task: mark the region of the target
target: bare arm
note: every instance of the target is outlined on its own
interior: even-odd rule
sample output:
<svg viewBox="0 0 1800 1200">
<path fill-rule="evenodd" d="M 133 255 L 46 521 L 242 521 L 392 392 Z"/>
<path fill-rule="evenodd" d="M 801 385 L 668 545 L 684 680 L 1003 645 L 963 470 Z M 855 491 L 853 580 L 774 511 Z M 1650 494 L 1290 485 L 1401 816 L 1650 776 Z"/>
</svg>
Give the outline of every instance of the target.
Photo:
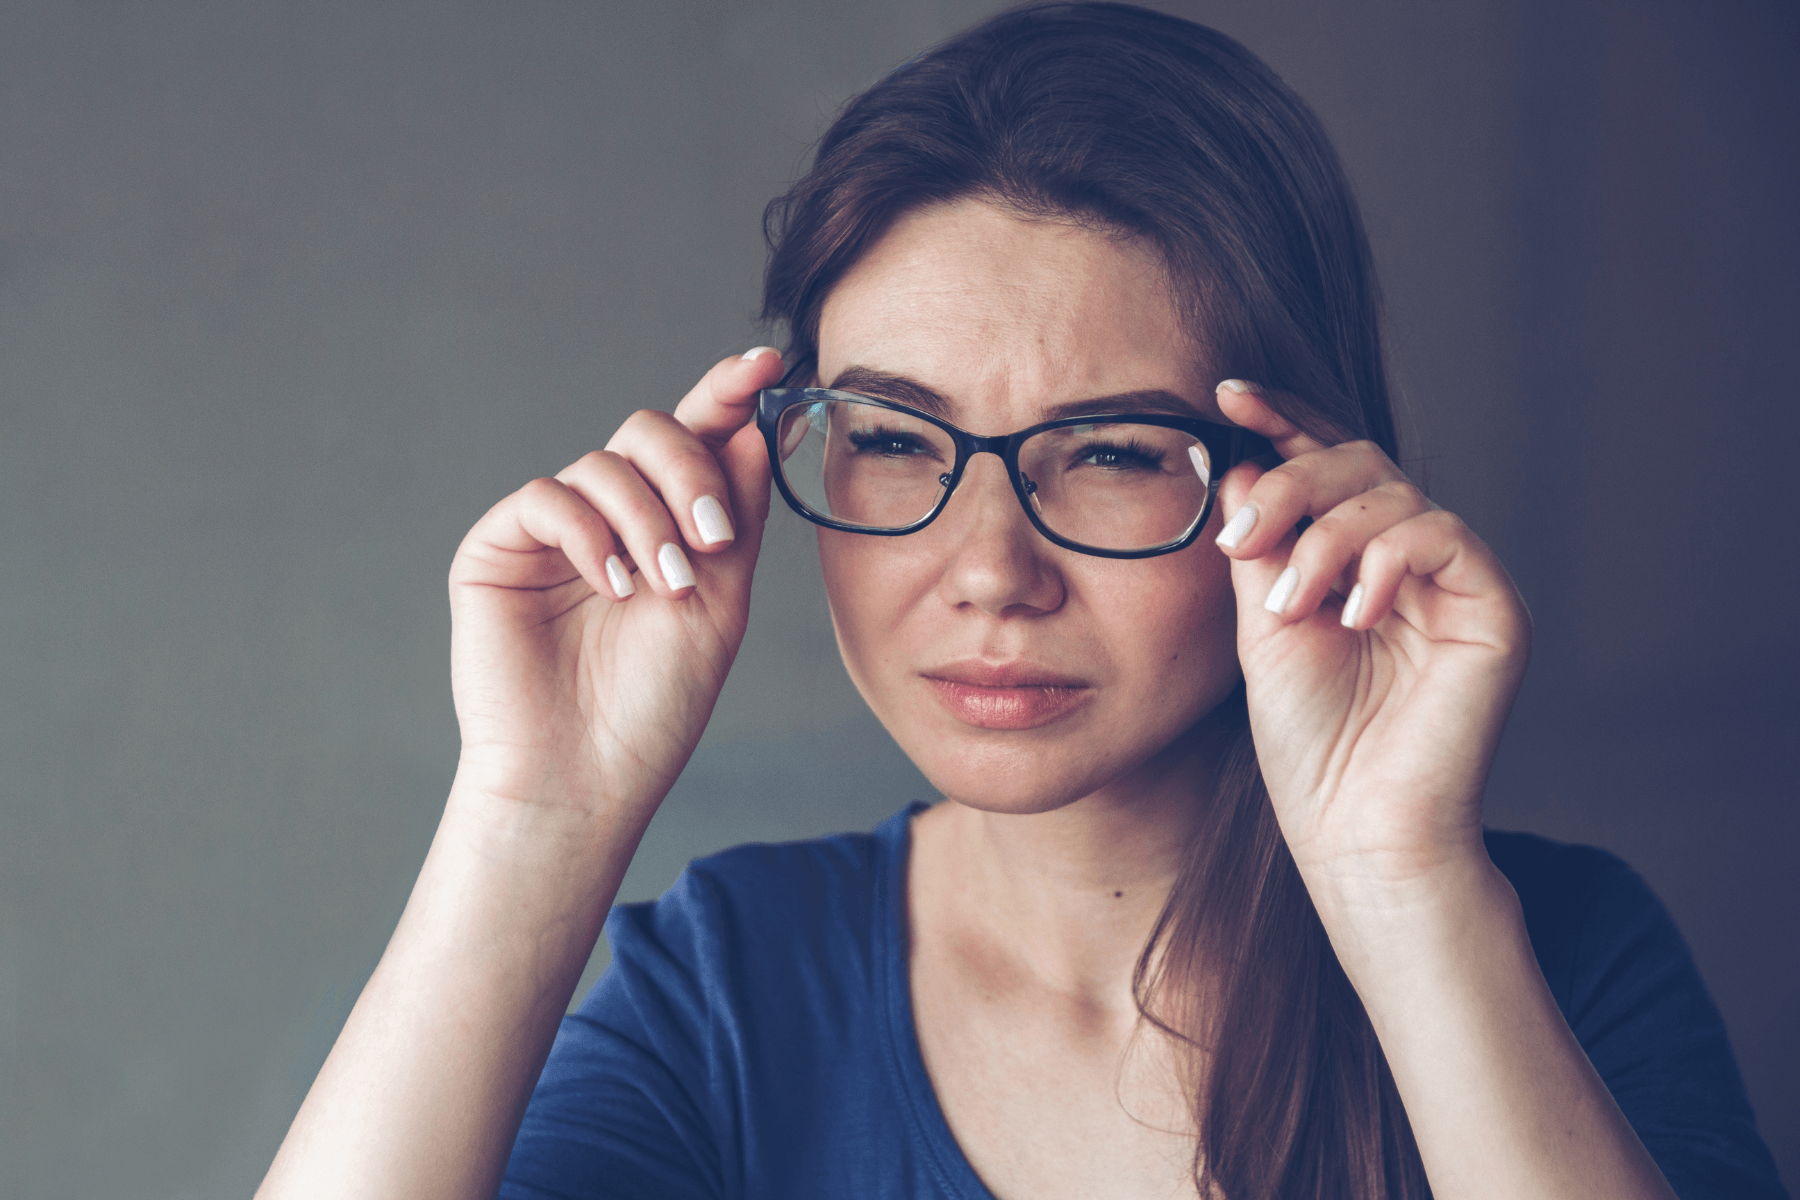
<svg viewBox="0 0 1800 1200">
<path fill-rule="evenodd" d="M 405 912 L 378 967 L 360 996 L 258 1194 L 264 1197 L 485 1197 L 494 1195 L 532 1087 L 642 830 L 642 822 L 580 823 L 482 797 L 453 793 Z"/>
<path fill-rule="evenodd" d="M 1529 941 L 1516 893 L 1484 853 L 1401 889 L 1366 881 L 1308 881 L 1342 965 L 1366 1007 L 1396 1081 L 1436 1198 L 1559 1197 L 1673 1199 L 1673 1192 L 1572 1033 L 1544 980 Z"/>
<path fill-rule="evenodd" d="M 671 415 L 644 411 L 629 420 L 607 447 L 501 501 L 465 537 L 451 572 L 453 684 L 464 746 L 447 808 L 396 932 L 305 1101 L 258 1194 L 262 1198 L 491 1197 L 497 1188 L 527 1103 L 566 1007 L 644 829 L 697 744 L 744 632 L 751 576 L 768 503 L 768 468 L 751 416 L 757 391 L 779 375 L 780 356 L 768 353 L 718 364 Z"/>
</svg>

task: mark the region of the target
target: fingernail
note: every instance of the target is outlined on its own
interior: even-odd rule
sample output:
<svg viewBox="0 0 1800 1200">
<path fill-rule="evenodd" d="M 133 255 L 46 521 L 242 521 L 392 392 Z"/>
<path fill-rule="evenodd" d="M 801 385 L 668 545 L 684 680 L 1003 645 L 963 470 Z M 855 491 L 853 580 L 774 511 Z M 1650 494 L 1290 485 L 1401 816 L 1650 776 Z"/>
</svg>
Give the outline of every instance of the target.
<svg viewBox="0 0 1800 1200">
<path fill-rule="evenodd" d="M 635 587 L 619 556 L 613 555 L 606 558 L 605 569 L 608 580 L 618 599 L 623 600 L 635 594 Z"/>
<path fill-rule="evenodd" d="M 1354 628 L 1357 620 L 1360 616 L 1364 600 L 1364 588 L 1360 582 L 1354 585 L 1346 600 L 1341 614 L 1341 624 L 1346 628 Z"/>
<path fill-rule="evenodd" d="M 1188 451 L 1191 463 L 1203 484 L 1210 483 L 1210 473 L 1208 465 L 1199 445 L 1190 445 Z"/>
<path fill-rule="evenodd" d="M 749 361 L 753 361 L 765 355 L 772 354 L 779 356 L 779 352 L 776 348 L 768 346 L 757 346 L 743 353 L 740 358 Z"/>
<path fill-rule="evenodd" d="M 1258 390 L 1256 385 L 1239 379 L 1225 379 L 1218 384 L 1218 389 L 1240 394 L 1255 394 Z"/>
<path fill-rule="evenodd" d="M 1255 526 L 1259 514 L 1255 503 L 1245 503 L 1220 532 L 1216 540 L 1217 544 L 1226 549 L 1236 549 Z"/>
<path fill-rule="evenodd" d="M 673 591 L 695 586 L 696 580 L 689 563 L 679 547 L 672 543 L 665 543 L 660 548 L 657 556 L 658 564 L 666 584 Z"/>
<path fill-rule="evenodd" d="M 1264 606 L 1267 611 L 1276 614 L 1283 612 L 1297 587 L 1299 576 L 1296 568 L 1290 565 L 1281 574 L 1267 596 Z"/>
<path fill-rule="evenodd" d="M 713 495 L 703 495 L 692 504 L 692 514 L 702 541 L 708 545 L 732 540 L 734 536 L 732 525 L 721 503 Z"/>
</svg>

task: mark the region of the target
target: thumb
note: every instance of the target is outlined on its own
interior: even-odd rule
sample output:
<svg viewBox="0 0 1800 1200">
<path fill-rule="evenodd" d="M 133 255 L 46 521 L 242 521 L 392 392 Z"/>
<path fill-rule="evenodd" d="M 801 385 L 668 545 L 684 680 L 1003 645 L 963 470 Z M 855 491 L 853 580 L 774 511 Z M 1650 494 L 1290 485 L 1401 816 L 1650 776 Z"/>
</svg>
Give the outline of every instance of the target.
<svg viewBox="0 0 1800 1200">
<path fill-rule="evenodd" d="M 763 389 L 774 386 L 783 374 L 782 356 L 774 348 L 762 346 L 720 361 L 702 377 L 677 405 L 673 415 L 717 455 L 746 426 L 753 432 L 758 393 Z"/>
<path fill-rule="evenodd" d="M 766 444 L 759 429 L 752 423 L 737 430 L 717 454 L 731 494 L 731 511 L 736 514 L 739 539 L 753 548 L 759 545 L 771 506 L 771 469 Z"/>
</svg>

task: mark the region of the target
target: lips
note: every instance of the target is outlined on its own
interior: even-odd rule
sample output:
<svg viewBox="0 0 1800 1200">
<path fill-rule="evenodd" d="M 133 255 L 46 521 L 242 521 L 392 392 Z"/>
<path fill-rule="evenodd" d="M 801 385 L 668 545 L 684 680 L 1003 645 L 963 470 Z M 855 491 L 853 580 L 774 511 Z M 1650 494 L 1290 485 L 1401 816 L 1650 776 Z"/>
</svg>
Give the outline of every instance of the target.
<svg viewBox="0 0 1800 1200">
<path fill-rule="evenodd" d="M 965 724 L 981 729 L 1022 730 L 1049 724 L 1086 703 L 1092 694 L 1091 685 L 1079 678 L 1024 662 L 993 664 L 972 660 L 943 665 L 920 673 L 951 714 Z"/>
</svg>

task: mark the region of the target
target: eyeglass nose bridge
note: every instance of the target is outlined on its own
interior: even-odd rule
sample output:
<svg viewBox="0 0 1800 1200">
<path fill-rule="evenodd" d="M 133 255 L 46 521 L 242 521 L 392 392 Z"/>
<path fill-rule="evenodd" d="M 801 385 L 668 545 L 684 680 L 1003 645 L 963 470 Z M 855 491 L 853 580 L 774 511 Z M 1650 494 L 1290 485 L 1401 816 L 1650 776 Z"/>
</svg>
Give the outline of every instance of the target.
<svg viewBox="0 0 1800 1200">
<path fill-rule="evenodd" d="M 1013 491 L 1023 506 L 1028 496 L 1035 500 L 1036 485 L 1018 467 L 1016 452 L 1023 439 L 1022 434 L 982 436 L 950 427 L 959 451 L 957 461 L 951 472 L 940 474 L 938 482 L 946 490 L 932 515 L 932 520 L 945 508 L 975 455 L 985 453 L 996 455 L 1005 465 Z M 1035 514 L 1027 507 L 1026 511 L 1034 526 L 1042 528 Z"/>
</svg>

